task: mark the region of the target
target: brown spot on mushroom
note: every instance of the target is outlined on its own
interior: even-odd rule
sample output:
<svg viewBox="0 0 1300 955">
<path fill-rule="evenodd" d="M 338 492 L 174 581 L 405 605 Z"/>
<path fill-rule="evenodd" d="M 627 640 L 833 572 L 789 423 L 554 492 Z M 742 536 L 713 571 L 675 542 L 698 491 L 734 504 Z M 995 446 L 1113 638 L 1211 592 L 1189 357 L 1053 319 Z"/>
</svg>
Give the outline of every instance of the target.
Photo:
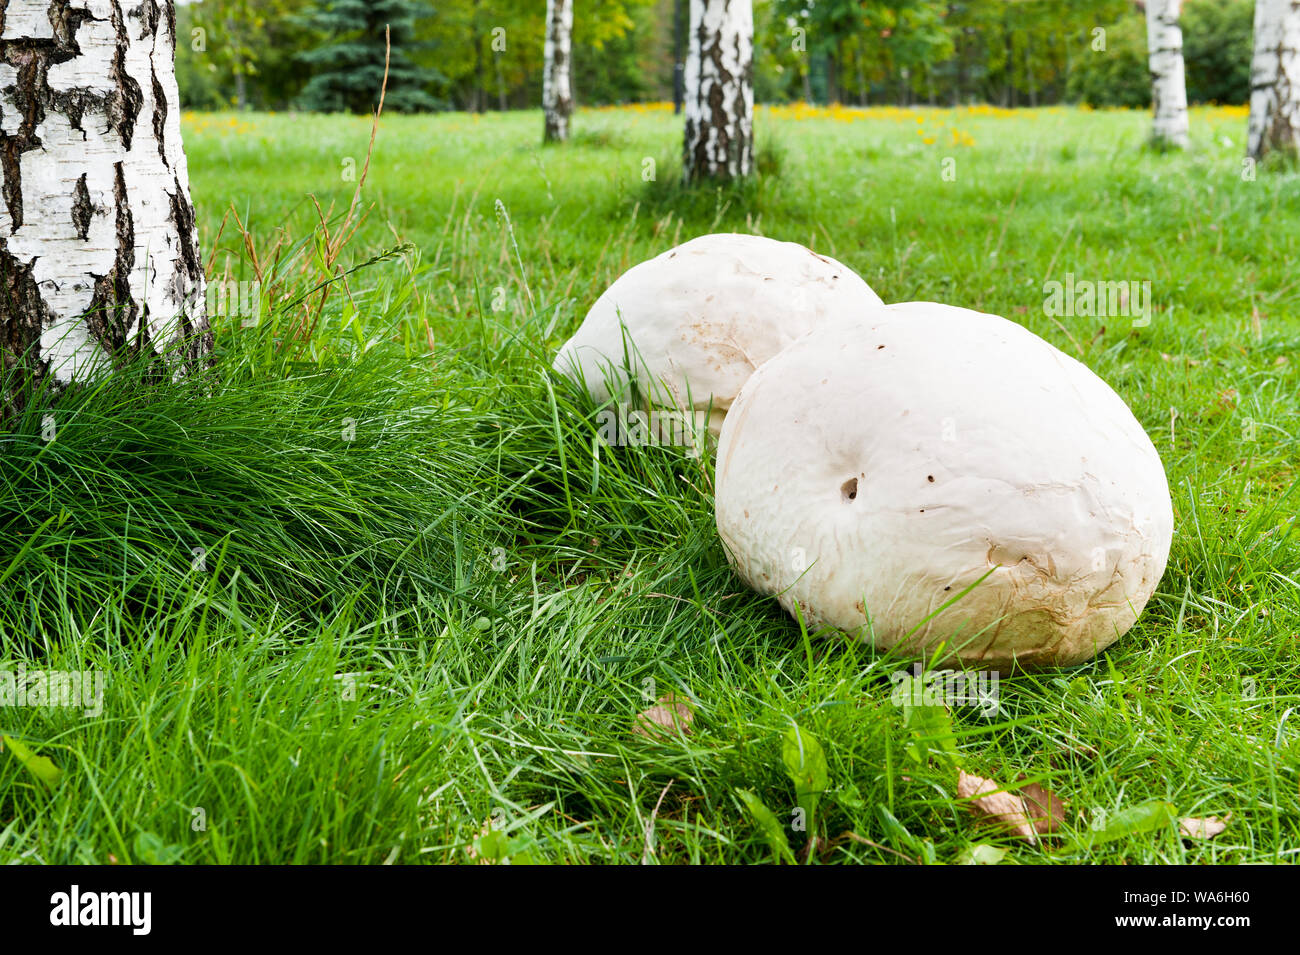
<svg viewBox="0 0 1300 955">
<path fill-rule="evenodd" d="M 856 499 L 858 487 L 858 482 L 857 478 L 851 478 L 841 486 L 842 499 L 847 503 Z"/>
<path fill-rule="evenodd" d="M 929 483 L 934 483 L 935 479 L 933 475 L 929 475 L 928 474 L 927 479 Z"/>
<path fill-rule="evenodd" d="M 885 344 L 881 344 L 877 346 L 877 350 L 880 350 L 885 348 Z"/>
</svg>

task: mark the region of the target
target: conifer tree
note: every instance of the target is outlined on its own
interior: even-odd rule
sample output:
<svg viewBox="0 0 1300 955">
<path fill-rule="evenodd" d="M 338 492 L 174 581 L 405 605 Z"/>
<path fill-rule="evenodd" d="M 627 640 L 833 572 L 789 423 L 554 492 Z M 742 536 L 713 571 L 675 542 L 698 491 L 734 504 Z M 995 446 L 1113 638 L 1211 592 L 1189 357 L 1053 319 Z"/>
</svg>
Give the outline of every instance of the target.
<svg viewBox="0 0 1300 955">
<path fill-rule="evenodd" d="M 376 107 L 384 76 L 386 47 L 386 27 L 392 34 L 385 110 L 412 112 L 437 108 L 439 104 L 425 89 L 441 77 L 436 71 L 419 66 L 411 60 L 416 21 L 433 13 L 422 0 L 321 0 L 307 15 L 307 24 L 325 38 L 321 46 L 302 55 L 302 60 L 316 72 L 301 94 L 300 104 L 308 110 L 368 113 Z"/>
</svg>

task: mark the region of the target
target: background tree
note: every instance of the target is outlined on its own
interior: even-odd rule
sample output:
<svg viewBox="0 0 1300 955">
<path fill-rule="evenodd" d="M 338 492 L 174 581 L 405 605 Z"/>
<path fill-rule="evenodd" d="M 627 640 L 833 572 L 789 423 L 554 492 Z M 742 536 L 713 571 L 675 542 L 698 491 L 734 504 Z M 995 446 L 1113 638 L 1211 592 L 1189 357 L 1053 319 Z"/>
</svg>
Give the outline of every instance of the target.
<svg viewBox="0 0 1300 955">
<path fill-rule="evenodd" d="M 614 103 L 644 100 L 666 101 L 672 98 L 673 69 L 671 0 L 582 0 L 575 18 L 573 66 L 577 91 L 585 101 L 596 103 Z"/>
<path fill-rule="evenodd" d="M 307 110 L 369 112 L 376 107 L 384 78 L 387 49 L 386 29 L 391 31 L 391 58 L 389 63 L 385 108 L 399 113 L 435 109 L 439 104 L 426 89 L 439 77 L 431 68 L 417 66 L 410 58 L 416 20 L 432 12 L 421 0 L 325 0 L 309 9 L 307 23 L 326 38 L 320 47 L 302 54 L 302 61 L 318 70 L 301 93 L 301 103 Z"/>
<path fill-rule="evenodd" d="M 571 40 L 573 21 L 572 0 L 547 0 L 547 23 L 544 50 L 543 99 L 545 141 L 566 141 L 569 135 L 569 122 L 573 107 L 570 72 Z"/>
<path fill-rule="evenodd" d="M 1179 23 L 1182 0 L 1146 0 L 1149 64 L 1152 81 L 1153 118 L 1152 142 L 1184 149 L 1189 142 L 1186 84 L 1182 45 L 1182 33 Z"/>
<path fill-rule="evenodd" d="M 705 178 L 732 179 L 747 176 L 753 167 L 753 16 L 750 0 L 690 0 L 689 48 L 684 70 L 685 102 L 684 178 L 689 181 Z"/>
<path fill-rule="evenodd" d="M 184 374 L 200 368 L 212 346 L 203 304 L 204 282 L 179 123 L 179 105 L 173 66 L 173 3 L 153 0 L 117 0 L 109 15 L 88 0 L 12 0 L 6 6 L 0 50 L 0 109 L 4 116 L 0 162 L 4 201 L 0 208 L 0 357 L 5 371 L 20 365 L 34 383 L 51 378 L 55 387 L 87 378 L 136 352 L 164 354 L 169 374 Z M 0 398 L 7 413 L 23 399 L 13 387 Z"/>
<path fill-rule="evenodd" d="M 1152 95 L 1145 12 L 1132 0 L 829 0 L 753 0 L 755 99 L 779 103 L 803 97 L 815 102 L 956 104 L 981 101 L 1012 107 L 1081 101 L 1096 105 L 1149 107 Z M 218 110 L 239 102 L 257 110 L 303 104 L 299 94 L 314 74 L 334 70 L 330 64 L 305 64 L 300 54 L 341 40 L 304 12 L 321 6 L 321 0 L 201 0 L 178 8 L 180 36 L 177 70 L 185 106 Z M 546 6 L 517 0 L 436 0 L 429 14 L 414 21 L 414 39 L 400 50 L 429 80 L 422 88 L 447 108 L 474 110 L 536 108 L 543 102 Z M 590 104 L 666 101 L 673 97 L 675 8 L 689 16 L 689 0 L 583 0 L 574 10 L 570 73 L 574 96 Z M 1246 103 L 1248 99 L 1255 0 L 1185 0 L 1180 18 L 1188 102 Z"/>
<path fill-rule="evenodd" d="M 435 66 L 444 77 L 433 88 L 453 108 L 479 112 L 495 109 L 535 108 L 541 105 L 544 82 L 544 51 L 547 5 L 516 0 L 440 0 L 433 16 L 417 24 L 418 62 Z M 671 70 L 669 40 L 670 30 L 668 0 L 583 0 L 573 17 L 570 75 L 571 87 L 591 102 L 618 102 L 648 98 L 665 99 L 670 95 Z"/>
<path fill-rule="evenodd" d="M 318 44 L 321 38 L 306 27 L 302 17 L 309 0 L 202 0 L 178 7 L 177 75 L 187 104 L 210 108 L 236 107 L 283 108 L 296 98 L 307 81 L 298 54 Z"/>
<path fill-rule="evenodd" d="M 1100 107 L 1149 108 L 1152 101 L 1152 83 L 1150 73 L 1146 23 L 1143 16 L 1130 12 L 1115 21 L 1097 25 L 1103 31 L 1076 56 L 1068 78 L 1066 96 L 1070 100 Z"/>
<path fill-rule="evenodd" d="M 1255 0 L 1186 0 L 1181 20 L 1183 36 L 1188 100 L 1193 103 L 1239 104 L 1248 102 L 1250 97 L 1250 67 L 1253 50 L 1252 36 Z"/>
<path fill-rule="evenodd" d="M 1248 154 L 1257 159 L 1274 150 L 1296 153 L 1300 148 L 1300 0 L 1256 0 L 1254 55 L 1251 74 L 1252 90 L 1248 138 Z"/>
</svg>

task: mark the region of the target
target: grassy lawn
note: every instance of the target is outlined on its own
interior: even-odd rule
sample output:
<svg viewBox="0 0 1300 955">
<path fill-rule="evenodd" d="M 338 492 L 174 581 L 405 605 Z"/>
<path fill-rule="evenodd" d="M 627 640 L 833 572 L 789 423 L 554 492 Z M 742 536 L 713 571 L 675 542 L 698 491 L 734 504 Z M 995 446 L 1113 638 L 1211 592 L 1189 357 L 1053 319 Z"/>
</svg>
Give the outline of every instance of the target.
<svg viewBox="0 0 1300 955">
<path fill-rule="evenodd" d="M 1300 172 L 1282 165 L 1243 170 L 1244 112 L 1194 109 L 1187 155 L 1144 151 L 1145 112 L 759 109 L 760 180 L 742 188 L 686 193 L 678 186 L 680 123 L 668 110 L 581 111 L 570 146 L 541 149 L 541 114 L 388 118 L 381 124 L 357 225 L 340 222 L 366 161 L 369 120 L 299 115 L 186 116 L 186 141 L 204 252 L 217 278 L 260 282 L 268 306 L 259 323 L 216 317 L 220 380 L 152 388 L 145 367 L 31 409 L 0 442 L 0 670 L 102 671 L 102 706 L 0 708 L 6 753 L 0 754 L 0 862 L 467 862 L 474 856 L 538 862 L 957 861 L 979 844 L 1007 850 L 1003 862 L 1281 862 L 1300 852 L 1300 541 L 1295 524 L 1300 422 Z M 949 714 L 894 705 L 890 675 L 912 663 L 810 634 L 731 575 L 713 525 L 711 465 L 670 446 L 594 450 L 595 408 L 548 363 L 600 292 L 626 267 L 706 231 L 746 231 L 805 243 L 854 267 L 886 301 L 936 300 L 1006 315 L 1087 363 L 1129 402 L 1164 457 L 1177 523 L 1167 574 L 1136 628 L 1089 665 L 1003 679 L 997 713 L 959 705 Z M 983 825 L 956 795 L 956 768 L 1013 787 L 1035 782 L 1069 802 L 1062 832 L 1035 846 Z M 1152 320 L 1044 315 L 1044 285 L 1044 281 L 1150 281 Z M 690 733 L 633 734 L 636 714 L 670 691 L 694 707 Z M 1214 840 L 1180 837 L 1174 816 L 1231 817 Z M 806 745 L 802 798 L 782 757 L 795 726 Z M 760 800 L 783 827 L 788 856 L 746 803 Z"/>
</svg>

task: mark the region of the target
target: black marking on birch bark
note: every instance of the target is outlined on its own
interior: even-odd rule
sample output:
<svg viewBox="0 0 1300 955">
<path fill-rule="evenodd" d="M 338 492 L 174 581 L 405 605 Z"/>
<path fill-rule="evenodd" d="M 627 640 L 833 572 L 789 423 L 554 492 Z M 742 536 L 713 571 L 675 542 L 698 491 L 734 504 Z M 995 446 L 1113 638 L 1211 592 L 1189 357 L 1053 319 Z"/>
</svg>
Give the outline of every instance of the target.
<svg viewBox="0 0 1300 955">
<path fill-rule="evenodd" d="M 93 213 L 93 209 L 87 186 L 87 176 L 84 172 L 79 178 L 75 187 L 71 215 L 77 237 L 84 241 L 88 239 L 89 233 L 89 228 Z"/>
<path fill-rule="evenodd" d="M 76 33 L 84 21 L 94 19 L 86 9 L 73 9 L 69 0 L 56 0 L 50 6 L 49 17 L 55 38 L 54 43 L 55 48 L 51 55 L 52 62 L 65 62 L 81 55 L 81 50 L 76 38 Z M 28 40 L 26 42 L 37 43 L 50 41 Z"/>
<path fill-rule="evenodd" d="M 736 89 L 733 114 L 736 118 L 736 135 L 734 155 L 738 176 L 747 175 L 752 164 L 752 129 L 746 130 L 745 120 L 748 115 L 745 97 L 746 90 L 752 89 L 753 71 L 752 34 L 750 38 L 750 56 L 747 61 L 743 55 L 744 49 L 741 33 L 736 33 L 736 61 L 743 65 L 743 71 Z"/>
<path fill-rule="evenodd" d="M 10 135 L 0 131 L 0 168 L 3 172 L 3 193 L 14 231 L 24 222 L 21 169 L 21 154 L 44 146 L 35 131 L 50 111 L 67 115 L 71 127 L 84 133 L 83 117 L 88 106 L 103 107 L 106 97 L 83 90 L 64 92 L 51 90 L 48 83 L 48 66 L 69 61 L 82 54 L 76 34 L 83 22 L 93 19 L 86 9 L 73 9 L 70 0 L 54 0 L 48 10 L 54 38 L 19 38 L 0 41 L 0 59 L 14 67 L 17 73 L 14 85 L 5 90 L 21 115 L 17 133 Z"/>
<path fill-rule="evenodd" d="M 164 167 L 170 168 L 165 149 L 167 104 L 163 87 L 156 74 L 151 69 L 151 76 L 154 100 L 152 124 L 158 152 Z"/>
<path fill-rule="evenodd" d="M 46 377 L 49 365 L 40 355 L 40 334 L 48 319 L 48 309 L 33 275 L 32 264 L 21 262 L 10 253 L 6 239 L 0 236 L 0 381 L 4 386 L 0 394 L 0 421 L 21 410 L 28 394 L 35 390 Z M 24 382 L 21 375 L 15 376 L 16 380 L 10 380 L 9 373 L 20 366 L 28 371 L 30 382 Z"/>
<path fill-rule="evenodd" d="M 196 373 L 200 368 L 212 368 L 214 339 L 206 318 L 205 305 L 202 299 L 193 302 L 195 308 L 194 315 L 190 313 L 188 306 L 193 300 L 193 293 L 201 288 L 204 272 L 197 242 L 197 231 L 193 207 L 186 197 L 182 183 L 176 177 L 170 195 L 172 219 L 180 244 L 174 277 L 173 300 L 184 303 L 181 313 L 177 317 L 180 336 L 185 340 L 186 374 Z"/>
<path fill-rule="evenodd" d="M 155 0 L 149 0 L 141 5 L 139 14 L 142 26 L 140 38 L 144 39 L 156 36 L 157 28 L 161 20 L 161 13 Z"/>
<path fill-rule="evenodd" d="M 134 247 L 135 243 L 134 228 L 126 186 L 123 164 L 119 162 L 115 166 L 114 186 L 116 251 L 114 265 L 106 275 L 95 277 L 94 290 L 90 304 L 83 318 L 92 338 L 115 360 L 121 356 L 128 343 L 128 331 L 138 317 L 142 328 L 146 323 L 139 307 L 133 300 L 130 285 L 131 272 L 135 265 Z"/>
<path fill-rule="evenodd" d="M 4 173 L 3 193 L 11 220 L 11 232 L 15 232 L 24 222 L 21 164 L 21 154 L 42 145 L 35 131 L 45 114 L 40 93 L 48 90 L 44 59 L 37 50 L 6 43 L 3 58 L 17 69 L 17 76 L 11 89 L 11 97 L 21 116 L 17 132 L 13 134 L 0 133 L 0 164 Z"/>
<path fill-rule="evenodd" d="M 107 111 L 110 124 L 118 134 L 125 150 L 130 150 L 136 121 L 143 104 L 143 97 L 139 83 L 126 71 L 126 56 L 129 40 L 119 0 L 113 0 L 112 11 L 112 20 L 116 36 L 116 46 L 111 73 L 111 78 L 116 88 L 115 93 L 108 98 Z"/>
</svg>

